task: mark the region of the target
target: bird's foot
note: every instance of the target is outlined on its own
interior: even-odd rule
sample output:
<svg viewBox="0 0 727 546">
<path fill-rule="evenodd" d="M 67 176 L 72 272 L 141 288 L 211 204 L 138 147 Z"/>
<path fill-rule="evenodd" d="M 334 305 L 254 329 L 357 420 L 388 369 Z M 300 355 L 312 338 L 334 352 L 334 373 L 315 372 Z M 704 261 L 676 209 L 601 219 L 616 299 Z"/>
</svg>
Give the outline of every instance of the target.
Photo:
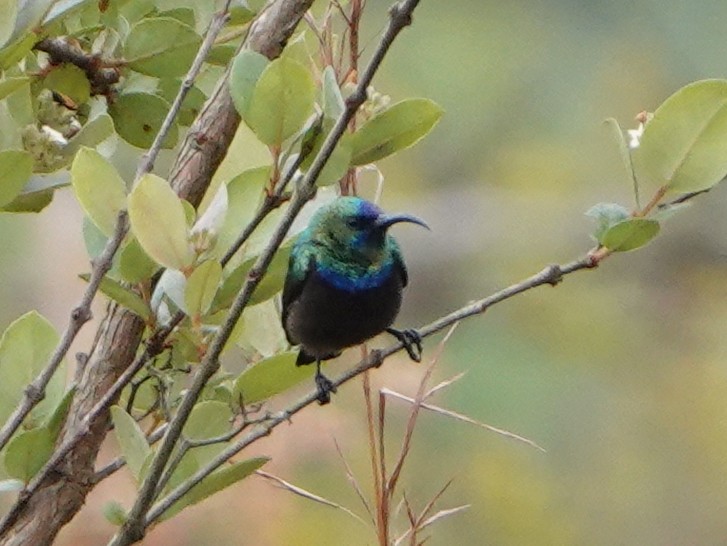
<svg viewBox="0 0 727 546">
<path fill-rule="evenodd" d="M 336 388 L 332 381 L 322 374 L 318 368 L 315 376 L 315 380 L 318 392 L 317 397 L 318 402 L 321 406 L 329 403 L 331 399 L 331 393 L 336 393 Z"/>
<path fill-rule="evenodd" d="M 414 329 L 399 330 L 392 328 L 387 328 L 386 331 L 398 339 L 403 344 L 404 348 L 407 352 L 410 359 L 416 362 L 420 362 L 422 355 L 422 339 L 419 333 Z"/>
</svg>

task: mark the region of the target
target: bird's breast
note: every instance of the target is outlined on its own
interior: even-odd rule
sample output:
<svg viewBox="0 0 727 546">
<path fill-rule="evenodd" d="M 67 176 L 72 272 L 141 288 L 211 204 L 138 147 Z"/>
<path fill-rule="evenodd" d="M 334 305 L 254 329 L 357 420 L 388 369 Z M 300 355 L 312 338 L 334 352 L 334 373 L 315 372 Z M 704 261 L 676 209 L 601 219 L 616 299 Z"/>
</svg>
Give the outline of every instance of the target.
<svg viewBox="0 0 727 546">
<path fill-rule="evenodd" d="M 311 272 L 298 298 L 291 304 L 286 321 L 285 328 L 291 341 L 302 345 L 308 353 L 314 356 L 330 355 L 350 346 L 357 345 L 378 334 L 393 323 L 400 308 L 402 296 L 402 277 L 392 268 L 378 270 L 354 280 L 347 276 L 331 270 L 321 269 Z"/>
</svg>

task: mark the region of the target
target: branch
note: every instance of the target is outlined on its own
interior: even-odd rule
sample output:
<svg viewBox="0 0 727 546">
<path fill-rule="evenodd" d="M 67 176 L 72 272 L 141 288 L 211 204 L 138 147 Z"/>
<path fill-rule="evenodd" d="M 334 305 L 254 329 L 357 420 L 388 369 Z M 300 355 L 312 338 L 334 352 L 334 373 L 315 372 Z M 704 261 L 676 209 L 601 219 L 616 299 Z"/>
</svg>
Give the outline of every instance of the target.
<svg viewBox="0 0 727 546">
<path fill-rule="evenodd" d="M 72 343 L 84 324 L 92 318 L 91 305 L 103 278 L 110 269 L 114 255 L 118 250 L 124 238 L 127 228 L 126 212 L 122 212 L 117 220 L 113 234 L 106 244 L 101 254 L 94 260 L 91 276 L 80 302 L 73 310 L 65 330 L 45 367 L 35 379 L 25 389 L 23 398 L 0 430 L 0 450 L 4 447 L 34 407 L 44 399 L 47 386 L 68 352 Z"/>
<path fill-rule="evenodd" d="M 13 506 L 0 523 L 0 544 L 51 543 L 58 531 L 80 508 L 94 483 L 94 459 L 107 431 L 108 409 L 134 375 L 159 348 L 158 344 L 149 344 L 141 356 L 135 359 L 136 350 L 142 339 L 144 324 L 138 317 L 116 305 L 111 305 L 106 321 L 99 329 L 101 349 L 95 358 L 95 365 L 87 366 L 82 376 L 63 431 L 61 444 L 50 459 L 21 493 Z M 136 178 L 150 171 L 161 147 L 162 142 L 181 106 L 182 100 L 196 77 L 213 42 L 227 18 L 228 0 L 224 9 L 215 15 L 202 44 L 152 146 L 139 165 Z M 121 214 L 114 229 L 115 236 L 105 249 L 103 255 L 110 263 L 128 229 L 126 214 Z M 53 478 L 60 463 L 64 463 L 63 479 Z M 117 236 L 120 240 L 114 249 L 110 244 Z M 86 292 L 92 300 L 95 291 L 90 292 L 91 283 Z M 170 330 L 163 330 L 163 340 Z M 103 275 L 96 282 L 96 290 Z"/>
<path fill-rule="evenodd" d="M 592 269 L 598 266 L 599 260 L 593 257 L 598 254 L 596 248 L 581 259 L 562 265 L 549 265 L 536 274 L 480 300 L 469 304 L 417 330 L 423 339 L 447 328 L 460 321 L 481 314 L 494 305 L 537 287 L 544 285 L 557 286 L 565 276 L 578 271 Z M 149 526 L 158 520 L 170 507 L 209 475 L 242 450 L 258 440 L 271 434 L 274 429 L 281 424 L 289 422 L 293 416 L 308 406 L 317 402 L 317 392 L 313 391 L 288 407 L 224 450 L 187 480 L 178 486 L 151 508 L 143 525 Z M 369 370 L 381 366 L 385 359 L 405 347 L 400 341 L 384 349 L 373 351 L 356 365 L 331 382 L 338 387 Z"/>
<path fill-rule="evenodd" d="M 311 197 L 316 180 L 346 130 L 347 126 L 367 97 L 366 91 L 387 52 L 399 32 L 411 23 L 411 14 L 420 0 L 405 0 L 391 6 L 389 24 L 373 56 L 353 93 L 346 101 L 346 107 L 327 137 L 300 185 L 270 241 L 252 268 L 245 283 L 232 304 L 226 320 L 217 333 L 174 417 L 150 465 L 148 473 L 140 488 L 136 501 L 121 529 L 108 545 L 113 546 L 126 546 L 142 539 L 148 526 L 146 514 L 154 501 L 160 481 L 185 424 L 200 394 L 208 381 L 219 368 L 219 357 L 252 294 L 266 272 L 274 256 L 299 212 Z"/>
</svg>

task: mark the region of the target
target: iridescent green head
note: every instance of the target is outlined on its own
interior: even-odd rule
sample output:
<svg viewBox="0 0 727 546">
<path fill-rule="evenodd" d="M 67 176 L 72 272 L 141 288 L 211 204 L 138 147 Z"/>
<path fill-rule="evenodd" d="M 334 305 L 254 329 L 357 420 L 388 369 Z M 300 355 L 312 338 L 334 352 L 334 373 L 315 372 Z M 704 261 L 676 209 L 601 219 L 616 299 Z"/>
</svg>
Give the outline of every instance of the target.
<svg viewBox="0 0 727 546">
<path fill-rule="evenodd" d="M 357 197 L 348 196 L 339 198 L 321 208 L 312 218 L 309 226 L 312 238 L 329 247 L 355 250 L 360 252 L 367 253 L 383 250 L 386 245 L 387 239 L 386 234 L 389 227 L 397 223 L 404 222 L 414 223 L 429 228 L 422 220 L 407 214 L 385 214 L 377 205 Z"/>
</svg>

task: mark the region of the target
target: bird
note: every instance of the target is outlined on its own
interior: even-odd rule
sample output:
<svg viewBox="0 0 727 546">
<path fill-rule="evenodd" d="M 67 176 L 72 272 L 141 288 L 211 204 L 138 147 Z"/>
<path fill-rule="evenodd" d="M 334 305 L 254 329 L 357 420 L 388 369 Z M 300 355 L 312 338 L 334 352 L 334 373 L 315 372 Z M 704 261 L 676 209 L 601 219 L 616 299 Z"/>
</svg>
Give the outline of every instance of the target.
<svg viewBox="0 0 727 546">
<path fill-rule="evenodd" d="M 415 330 L 398 330 L 391 327 L 400 309 L 403 289 L 408 283 L 408 275 L 399 244 L 387 231 L 395 224 L 406 222 L 429 228 L 425 222 L 409 214 L 387 214 L 374 203 L 355 196 L 342 196 L 321 207 L 313 216 L 292 247 L 282 294 L 282 324 L 289 344 L 301 346 L 296 361 L 297 366 L 316 363 L 317 400 L 321 405 L 329 403 L 331 393 L 336 391 L 333 383 L 321 373 L 321 362 L 337 357 L 346 348 L 360 344 L 384 331 L 390 333 L 402 342 L 410 358 L 416 361 L 421 359 L 421 338 Z"/>
</svg>

